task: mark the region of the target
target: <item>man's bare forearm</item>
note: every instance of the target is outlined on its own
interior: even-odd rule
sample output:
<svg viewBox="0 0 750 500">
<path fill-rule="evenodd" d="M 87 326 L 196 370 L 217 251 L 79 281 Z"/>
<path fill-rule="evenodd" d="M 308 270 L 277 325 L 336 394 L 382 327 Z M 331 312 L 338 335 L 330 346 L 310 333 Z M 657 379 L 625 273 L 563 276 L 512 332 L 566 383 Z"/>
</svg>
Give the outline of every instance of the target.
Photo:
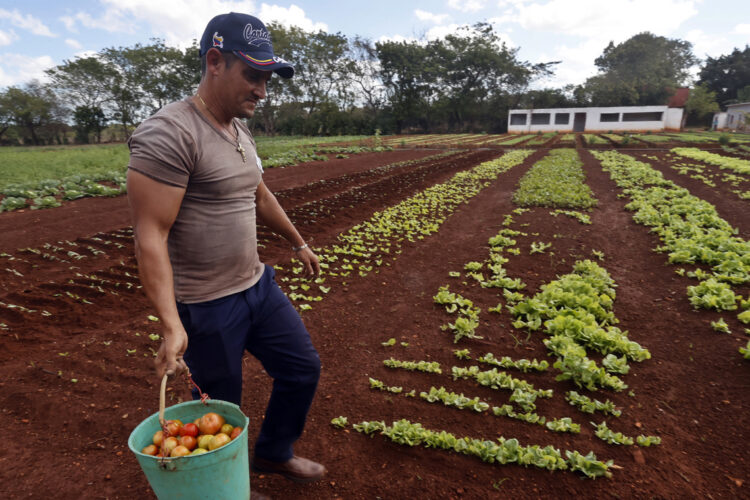
<svg viewBox="0 0 750 500">
<path fill-rule="evenodd" d="M 174 293 L 172 267 L 170 262 L 166 244 L 159 235 L 149 234 L 143 230 L 141 235 L 136 228 L 135 241 L 135 248 L 139 269 L 139 277 L 145 292 L 155 309 L 165 328 L 165 333 L 181 327 L 181 323 L 177 311 Z"/>
</svg>

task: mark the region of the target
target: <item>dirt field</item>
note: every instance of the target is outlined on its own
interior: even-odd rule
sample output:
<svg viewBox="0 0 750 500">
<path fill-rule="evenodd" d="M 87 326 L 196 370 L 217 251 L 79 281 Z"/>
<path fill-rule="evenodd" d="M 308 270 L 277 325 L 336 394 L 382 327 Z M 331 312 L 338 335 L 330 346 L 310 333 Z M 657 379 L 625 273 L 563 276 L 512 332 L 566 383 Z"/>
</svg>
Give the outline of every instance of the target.
<svg viewBox="0 0 750 500">
<path fill-rule="evenodd" d="M 469 348 L 474 358 L 487 352 L 514 358 L 545 359 L 544 334 L 514 329 L 506 309 L 499 316 L 486 311 L 500 301 L 495 290 L 447 274 L 488 256 L 488 243 L 516 207 L 510 200 L 521 176 L 548 151 L 542 148 L 492 182 L 446 219 L 437 233 L 415 242 L 402 241 L 398 256 L 366 277 L 332 278 L 326 298 L 302 315 L 323 361 L 321 381 L 297 454 L 321 461 L 330 470 L 324 481 L 300 486 L 276 477 L 251 474 L 251 488 L 276 498 L 597 498 L 749 498 L 750 365 L 737 351 L 748 339 L 735 315 L 692 309 L 685 288 L 696 281 L 676 274 L 663 253 L 654 252 L 660 240 L 632 219 L 618 188 L 587 149 L 579 149 L 588 183 L 598 201 L 589 226 L 539 207 L 514 217 L 512 228 L 528 234 L 518 238 L 519 255 L 509 255 L 508 276 L 523 278 L 528 296 L 558 276 L 569 273 L 575 261 L 594 258 L 618 284 L 614 310 L 622 330 L 651 352 L 652 359 L 632 364 L 630 373 L 622 376 L 629 387 L 623 392 L 600 391 L 589 396 L 615 401 L 623 416 L 606 418 L 611 428 L 627 435 L 648 434 L 662 437 L 660 447 L 612 446 L 595 437 L 591 421 L 600 423 L 605 416 L 583 414 L 564 400 L 565 391 L 578 389 L 570 382 L 555 382 L 556 371 L 511 374 L 554 392 L 554 398 L 538 401 L 540 415 L 570 418 L 582 425 L 580 434 L 558 433 L 516 420 L 447 407 L 369 389 L 368 376 L 418 393 L 439 385 L 498 406 L 508 401 L 509 392 L 492 390 L 468 380 L 452 380 L 449 367 L 470 365 L 455 358 L 453 349 Z M 153 373 L 152 350 L 159 346 L 147 336 L 160 331 L 138 281 L 126 198 L 77 200 L 51 210 L 0 214 L 0 302 L 25 308 L 0 307 L 0 406 L 12 444 L 0 452 L 3 498 L 134 499 L 154 497 L 127 443 L 128 435 L 139 422 L 158 409 L 158 381 Z M 267 171 L 264 178 L 307 240 L 320 247 L 334 244 L 338 234 L 424 189 L 502 154 L 504 150 L 473 147 L 467 150 L 404 149 Z M 420 447 L 409 448 L 329 424 L 337 416 L 347 416 L 350 423 L 407 418 L 428 428 L 476 438 L 516 438 L 523 444 L 552 445 L 614 461 L 613 477 L 589 480 L 576 473 L 484 463 L 471 457 Z M 632 153 L 716 208 L 720 215 L 738 229 L 740 238 L 750 239 L 749 202 L 738 199 L 722 184 L 712 187 L 671 170 L 665 160 L 651 161 Z M 478 339 L 456 343 L 439 326 L 453 320 L 431 298 L 446 283 L 482 308 Z M 257 434 L 272 384 L 257 361 L 246 356 L 243 409 L 250 418 L 250 439 Z M 289 276 L 289 245 L 261 227 L 262 259 L 285 268 L 277 276 Z M 444 368 L 441 375 L 387 369 L 382 362 L 389 358 L 436 361 Z M 171 403 L 190 398 L 187 386 L 179 380 L 171 386 Z M 708 324 L 723 316 L 734 334 L 715 333 Z M 545 253 L 530 255 L 529 244 L 540 241 L 553 243 Z M 392 348 L 381 345 L 392 336 L 398 340 Z M 748 286 L 736 288 L 746 298 Z"/>
</svg>

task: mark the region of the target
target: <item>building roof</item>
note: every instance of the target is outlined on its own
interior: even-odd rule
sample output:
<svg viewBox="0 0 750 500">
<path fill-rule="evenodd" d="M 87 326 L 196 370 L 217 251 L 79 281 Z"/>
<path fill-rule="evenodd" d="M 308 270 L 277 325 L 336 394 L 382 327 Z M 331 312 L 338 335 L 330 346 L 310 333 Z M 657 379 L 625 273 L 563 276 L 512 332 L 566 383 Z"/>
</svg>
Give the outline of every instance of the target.
<svg viewBox="0 0 750 500">
<path fill-rule="evenodd" d="M 675 92 L 670 98 L 667 105 L 671 108 L 680 108 L 684 107 L 689 97 L 690 90 L 686 87 L 682 88 L 678 88 Z"/>
<path fill-rule="evenodd" d="M 738 103 L 727 105 L 727 108 L 733 107 L 746 106 L 750 106 L 750 102 L 746 102 L 742 103 Z"/>
</svg>

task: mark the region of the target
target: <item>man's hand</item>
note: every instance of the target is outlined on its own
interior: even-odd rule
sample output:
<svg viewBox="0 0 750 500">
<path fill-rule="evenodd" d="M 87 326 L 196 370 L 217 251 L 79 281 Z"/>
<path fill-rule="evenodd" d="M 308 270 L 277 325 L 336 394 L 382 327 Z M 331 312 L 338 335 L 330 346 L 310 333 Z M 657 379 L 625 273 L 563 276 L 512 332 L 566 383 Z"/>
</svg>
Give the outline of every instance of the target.
<svg viewBox="0 0 750 500">
<path fill-rule="evenodd" d="M 155 366 L 158 377 L 162 378 L 165 373 L 170 376 L 174 375 L 178 375 L 187 370 L 183 357 L 188 345 L 188 338 L 186 332 L 182 327 L 177 330 L 165 331 L 163 341 L 157 352 L 155 362 Z"/>
<path fill-rule="evenodd" d="M 304 267 L 305 277 L 319 276 L 320 272 L 320 265 L 318 257 L 315 254 L 309 247 L 306 247 L 296 252 L 296 257 L 302 262 Z"/>
</svg>

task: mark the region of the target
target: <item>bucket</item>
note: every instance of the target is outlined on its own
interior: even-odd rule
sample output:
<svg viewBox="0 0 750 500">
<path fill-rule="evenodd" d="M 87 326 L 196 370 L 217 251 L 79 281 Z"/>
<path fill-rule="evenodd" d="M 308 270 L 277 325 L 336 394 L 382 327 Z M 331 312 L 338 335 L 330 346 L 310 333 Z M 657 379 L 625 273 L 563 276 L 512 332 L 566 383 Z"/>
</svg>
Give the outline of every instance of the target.
<svg viewBox="0 0 750 500">
<path fill-rule="evenodd" d="M 171 458 L 155 457 L 141 453 L 142 449 L 152 443 L 153 434 L 161 429 L 159 417 L 160 413 L 153 414 L 140 423 L 131 433 L 128 442 L 129 449 L 134 453 L 154 492 L 160 500 L 248 500 L 250 496 L 250 484 L 248 450 L 248 429 L 249 420 L 235 404 L 219 400 L 208 400 L 205 405 L 202 401 L 192 401 L 178 404 L 163 410 L 165 420 L 178 419 L 186 423 L 191 422 L 208 412 L 212 411 L 224 416 L 227 422 L 233 426 L 240 426 L 244 429 L 238 437 L 218 449 L 197 455 Z"/>
</svg>

